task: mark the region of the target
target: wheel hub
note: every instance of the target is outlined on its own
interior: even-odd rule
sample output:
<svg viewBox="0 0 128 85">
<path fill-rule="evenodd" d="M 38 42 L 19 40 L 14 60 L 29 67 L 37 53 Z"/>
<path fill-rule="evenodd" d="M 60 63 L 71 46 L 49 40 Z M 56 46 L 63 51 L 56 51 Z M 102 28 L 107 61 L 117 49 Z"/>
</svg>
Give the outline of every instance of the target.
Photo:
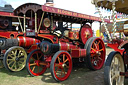
<svg viewBox="0 0 128 85">
<path fill-rule="evenodd" d="M 39 65 L 40 61 L 38 60 L 35 61 L 35 62 L 37 66 L 40 66 L 40 63 Z"/>
<path fill-rule="evenodd" d="M 62 64 L 62 68 L 66 67 L 66 64 Z"/>
<path fill-rule="evenodd" d="M 19 61 L 19 58 L 17 57 L 16 56 L 15 61 Z"/>
<path fill-rule="evenodd" d="M 94 61 L 94 65 L 96 66 L 97 65 L 97 61 Z"/>
<path fill-rule="evenodd" d="M 101 54 L 101 52 L 97 51 L 96 52 L 96 53 L 99 57 Z"/>
</svg>

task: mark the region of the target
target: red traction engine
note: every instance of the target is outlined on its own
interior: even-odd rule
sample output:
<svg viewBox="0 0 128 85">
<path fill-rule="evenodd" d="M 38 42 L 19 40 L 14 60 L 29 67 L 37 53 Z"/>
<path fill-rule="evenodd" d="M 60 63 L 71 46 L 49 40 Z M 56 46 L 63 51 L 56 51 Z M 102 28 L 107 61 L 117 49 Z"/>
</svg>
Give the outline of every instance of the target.
<svg viewBox="0 0 128 85">
<path fill-rule="evenodd" d="M 39 49 L 36 49 L 29 53 L 29 54 L 26 61 L 26 67 L 29 74 L 33 76 L 37 76 L 41 75 L 45 72 L 47 68 L 50 68 L 51 74 L 53 78 L 57 81 L 62 81 L 66 80 L 69 76 L 72 70 L 73 62 L 79 61 L 80 62 L 84 62 L 90 70 L 97 70 L 101 69 L 104 64 L 105 59 L 105 55 L 106 49 L 105 51 L 105 46 L 101 38 L 93 37 L 93 33 L 91 28 L 90 25 L 86 24 L 87 22 L 91 23 L 94 21 L 100 21 L 100 19 L 99 18 L 90 16 L 65 10 L 47 6 L 43 5 L 42 6 L 37 4 L 32 3 L 28 3 L 23 5 L 16 9 L 17 10 L 17 14 L 24 11 L 26 9 L 25 13 L 26 12 L 27 12 L 29 17 L 33 17 L 31 19 L 36 22 L 31 22 L 36 26 L 38 26 L 38 18 L 42 19 L 40 21 L 42 28 L 40 28 L 40 23 L 38 30 L 35 26 L 35 33 L 37 32 L 36 36 L 34 38 L 41 41 L 38 45 Z M 78 31 L 73 31 L 72 24 L 75 23 L 80 25 L 80 30 Z M 41 30 L 41 29 L 45 29 L 46 30 Z M 36 15 L 35 16 L 35 17 L 32 16 Z M 29 9 L 34 9 L 32 10 Z"/>
<path fill-rule="evenodd" d="M 26 65 L 27 53 L 31 52 L 33 49 L 37 49 L 37 44 L 41 41 L 34 38 L 25 36 L 24 30 L 23 29 L 22 24 L 18 24 L 20 23 L 24 23 L 23 22 L 24 17 L 19 16 L 15 16 L 12 12 L 6 12 L 0 11 L 0 68 L 3 68 L 4 67 L 10 71 L 18 71 L 22 70 L 25 66 Z M 6 11 L 11 9 L 9 9 L 7 6 L 8 9 Z M 25 18 L 28 19 L 30 18 Z"/>
</svg>

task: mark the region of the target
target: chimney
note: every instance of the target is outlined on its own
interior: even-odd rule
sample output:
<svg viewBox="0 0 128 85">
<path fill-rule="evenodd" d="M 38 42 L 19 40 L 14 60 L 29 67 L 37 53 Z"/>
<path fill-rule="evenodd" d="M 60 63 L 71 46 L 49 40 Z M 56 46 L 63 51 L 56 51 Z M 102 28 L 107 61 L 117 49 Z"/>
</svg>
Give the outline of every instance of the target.
<svg viewBox="0 0 128 85">
<path fill-rule="evenodd" d="M 53 0 L 46 0 L 46 1 L 45 5 L 48 6 L 54 6 L 54 4 Z"/>
</svg>

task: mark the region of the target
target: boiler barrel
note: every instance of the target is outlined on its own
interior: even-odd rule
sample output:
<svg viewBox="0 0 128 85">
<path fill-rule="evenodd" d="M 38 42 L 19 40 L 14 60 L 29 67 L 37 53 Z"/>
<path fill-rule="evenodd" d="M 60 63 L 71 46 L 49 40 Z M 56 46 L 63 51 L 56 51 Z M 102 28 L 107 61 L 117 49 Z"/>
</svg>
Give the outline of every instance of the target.
<svg viewBox="0 0 128 85">
<path fill-rule="evenodd" d="M 56 52 L 60 50 L 70 51 L 72 49 L 77 49 L 79 48 L 71 43 L 61 42 L 58 43 L 60 44 L 53 44 L 47 41 L 43 41 L 40 43 L 40 48 L 41 50 L 45 55 L 49 55 Z"/>
<path fill-rule="evenodd" d="M 32 45 L 34 45 L 40 43 L 40 41 L 34 38 L 32 38 L 20 36 L 20 37 L 17 38 L 19 43 L 19 47 L 20 46 L 28 48 Z"/>
<path fill-rule="evenodd" d="M 26 37 L 21 36 L 15 39 L 8 39 L 0 38 L 0 49 L 8 49 L 9 47 L 16 46 L 20 46 L 26 48 L 32 47 L 30 46 L 33 45 L 37 45 L 37 44 L 41 42 L 38 40 L 38 39 Z"/>
</svg>

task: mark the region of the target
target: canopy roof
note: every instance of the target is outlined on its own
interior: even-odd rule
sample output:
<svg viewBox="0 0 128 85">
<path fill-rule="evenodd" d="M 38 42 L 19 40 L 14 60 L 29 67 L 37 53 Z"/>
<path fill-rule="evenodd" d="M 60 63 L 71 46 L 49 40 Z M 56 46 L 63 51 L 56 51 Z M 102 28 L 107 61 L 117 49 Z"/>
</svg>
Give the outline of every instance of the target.
<svg viewBox="0 0 128 85">
<path fill-rule="evenodd" d="M 96 5 L 97 3 L 97 5 L 105 8 L 112 9 L 112 2 L 115 1 L 116 11 L 121 12 L 127 14 L 128 14 L 128 0 L 92 0 L 92 3 Z"/>
<path fill-rule="evenodd" d="M 79 13 L 66 10 L 58 8 L 48 6 L 44 5 L 41 5 L 33 3 L 28 3 L 24 4 L 15 9 L 14 12 L 14 13 L 17 17 L 19 13 L 27 14 L 25 13 L 29 10 L 33 10 L 35 12 L 39 11 L 37 10 L 42 10 L 44 12 L 51 13 L 54 17 L 54 15 L 59 17 L 56 18 L 59 18 L 61 16 L 69 18 L 72 18 L 69 20 L 73 20 L 74 18 L 74 21 L 77 17 L 79 20 L 80 21 L 87 21 L 85 20 L 92 21 L 100 21 L 101 23 L 101 19 L 98 17 L 88 15 Z M 109 20 L 105 19 L 106 22 L 111 22 Z"/>
</svg>

